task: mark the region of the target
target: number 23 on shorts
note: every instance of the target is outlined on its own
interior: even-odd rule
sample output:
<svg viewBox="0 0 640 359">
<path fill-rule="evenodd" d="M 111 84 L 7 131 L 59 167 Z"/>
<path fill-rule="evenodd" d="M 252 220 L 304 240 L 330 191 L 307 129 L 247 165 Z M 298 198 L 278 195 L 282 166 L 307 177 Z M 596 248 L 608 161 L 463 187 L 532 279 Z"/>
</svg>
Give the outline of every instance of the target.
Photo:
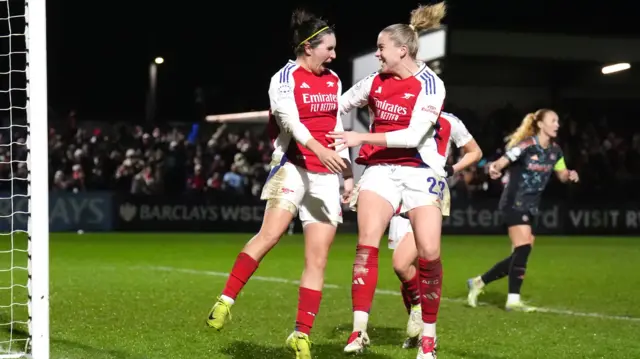
<svg viewBox="0 0 640 359">
<path fill-rule="evenodd" d="M 444 200 L 444 192 L 446 187 L 446 183 L 442 180 L 439 180 L 433 177 L 427 177 L 427 182 L 429 186 L 428 191 L 432 194 L 438 196 L 440 200 Z"/>
</svg>

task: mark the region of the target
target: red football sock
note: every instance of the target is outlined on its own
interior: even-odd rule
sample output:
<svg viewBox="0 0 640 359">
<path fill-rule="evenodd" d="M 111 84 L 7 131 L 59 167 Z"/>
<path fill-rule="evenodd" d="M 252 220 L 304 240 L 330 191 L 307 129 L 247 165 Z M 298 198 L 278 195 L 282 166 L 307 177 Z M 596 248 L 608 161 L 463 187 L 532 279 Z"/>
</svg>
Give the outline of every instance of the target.
<svg viewBox="0 0 640 359">
<path fill-rule="evenodd" d="M 402 291 L 403 299 L 405 302 L 405 307 L 407 308 L 407 312 L 410 312 L 411 306 L 418 305 L 421 301 L 420 297 L 419 278 L 419 274 L 417 270 L 414 277 L 408 281 L 402 281 Z"/>
<path fill-rule="evenodd" d="M 322 292 L 302 287 L 299 287 L 299 299 L 295 330 L 309 335 L 320 306 L 322 296 Z"/>
<path fill-rule="evenodd" d="M 420 258 L 419 261 L 419 274 L 422 312 L 423 323 L 431 324 L 436 322 L 440 304 L 442 283 L 442 265 L 440 259 L 430 261 Z"/>
<path fill-rule="evenodd" d="M 246 253 L 241 252 L 237 257 L 222 294 L 235 300 L 238 294 L 242 289 L 258 267 L 258 262 Z"/>
<path fill-rule="evenodd" d="M 369 312 L 371 307 L 378 279 L 378 248 L 370 246 L 357 245 L 356 258 L 353 268 L 352 297 L 353 311 Z"/>
</svg>

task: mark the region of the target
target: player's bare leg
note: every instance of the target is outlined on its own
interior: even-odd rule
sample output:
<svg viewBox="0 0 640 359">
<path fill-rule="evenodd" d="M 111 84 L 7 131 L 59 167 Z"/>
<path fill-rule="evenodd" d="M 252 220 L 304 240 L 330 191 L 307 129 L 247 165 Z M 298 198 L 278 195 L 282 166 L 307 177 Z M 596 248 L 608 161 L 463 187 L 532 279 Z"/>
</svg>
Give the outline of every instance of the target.
<svg viewBox="0 0 640 359">
<path fill-rule="evenodd" d="M 442 219 L 442 213 L 439 207 L 433 206 L 422 206 L 410 210 L 408 214 L 413 229 L 419 256 L 419 273 L 423 327 L 421 348 L 419 349 L 417 359 L 436 359 L 436 322 L 440 304 L 442 283 L 442 264 L 440 258 L 440 250 Z"/>
<path fill-rule="evenodd" d="M 295 207 L 292 203 L 282 200 L 268 200 L 261 229 L 245 246 L 237 257 L 228 279 L 221 295 L 210 311 L 206 322 L 208 326 L 216 329 L 221 330 L 231 317 L 230 309 L 238 295 L 249 279 L 257 269 L 260 261 L 278 242 L 292 220 L 295 212 Z"/>
<path fill-rule="evenodd" d="M 378 261 L 379 243 L 394 213 L 394 209 L 389 202 L 375 192 L 364 190 L 358 194 L 357 212 L 358 228 L 358 242 L 353 270 L 352 283 L 352 300 L 354 316 L 353 330 L 344 349 L 348 353 L 355 353 L 362 352 L 365 346 L 369 345 L 369 339 L 367 333 L 368 318 L 378 279 Z"/>
<path fill-rule="evenodd" d="M 416 266 L 418 253 L 413 233 L 408 232 L 398 244 L 394 251 L 392 259 L 393 268 L 401 283 L 401 291 L 407 312 L 409 316 L 406 329 L 407 337 L 402 348 L 414 348 L 419 346 L 420 337 L 423 327 L 420 297 L 418 272 Z"/>
<path fill-rule="evenodd" d="M 296 358 L 303 359 L 311 358 L 310 349 L 311 346 L 309 336 L 320 307 L 325 269 L 330 248 L 335 236 L 336 230 L 336 226 L 329 223 L 307 223 L 304 225 L 305 249 L 305 265 L 300 282 L 299 293 L 299 298 L 296 321 L 295 330 L 289 337 L 287 341 L 288 346 L 296 353 Z"/>
</svg>

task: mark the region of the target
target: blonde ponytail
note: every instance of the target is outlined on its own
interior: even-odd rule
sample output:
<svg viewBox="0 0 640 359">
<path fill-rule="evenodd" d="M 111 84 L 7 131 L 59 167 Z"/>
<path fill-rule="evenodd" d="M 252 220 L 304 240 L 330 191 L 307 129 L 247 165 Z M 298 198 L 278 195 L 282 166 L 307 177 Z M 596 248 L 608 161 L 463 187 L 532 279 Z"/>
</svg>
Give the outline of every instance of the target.
<svg viewBox="0 0 640 359">
<path fill-rule="evenodd" d="M 530 113 L 525 116 L 520 125 L 514 132 L 506 137 L 507 143 L 506 148 L 509 149 L 513 147 L 522 141 L 526 138 L 536 135 L 536 125 L 539 120 L 543 117 L 544 113 L 540 114 L 540 112 L 544 110 L 539 110 L 534 113 Z"/>
<path fill-rule="evenodd" d="M 444 2 L 427 6 L 420 6 L 411 12 L 410 24 L 396 24 L 388 26 L 381 31 L 388 33 L 390 38 L 398 46 L 407 46 L 410 57 L 415 60 L 417 56 L 419 48 L 419 41 L 418 33 L 422 31 L 440 27 L 441 21 L 446 14 L 446 6 Z"/>
<path fill-rule="evenodd" d="M 410 23 L 411 28 L 416 32 L 427 30 L 440 27 L 440 23 L 446 14 L 446 6 L 444 1 L 436 4 L 427 6 L 420 6 L 411 12 Z"/>
</svg>

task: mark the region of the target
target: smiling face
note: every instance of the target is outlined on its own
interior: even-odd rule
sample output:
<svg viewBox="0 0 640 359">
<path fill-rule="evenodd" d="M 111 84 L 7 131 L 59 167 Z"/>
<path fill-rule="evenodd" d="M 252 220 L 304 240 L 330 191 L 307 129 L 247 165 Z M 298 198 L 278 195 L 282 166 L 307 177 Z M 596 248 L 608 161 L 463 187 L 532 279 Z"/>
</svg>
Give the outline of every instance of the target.
<svg viewBox="0 0 640 359">
<path fill-rule="evenodd" d="M 390 37 L 390 33 L 386 31 L 382 31 L 378 36 L 377 45 L 377 50 L 375 54 L 379 61 L 380 65 L 380 73 L 393 73 L 400 65 L 403 59 L 407 54 L 407 45 L 400 45 Z"/>
</svg>

